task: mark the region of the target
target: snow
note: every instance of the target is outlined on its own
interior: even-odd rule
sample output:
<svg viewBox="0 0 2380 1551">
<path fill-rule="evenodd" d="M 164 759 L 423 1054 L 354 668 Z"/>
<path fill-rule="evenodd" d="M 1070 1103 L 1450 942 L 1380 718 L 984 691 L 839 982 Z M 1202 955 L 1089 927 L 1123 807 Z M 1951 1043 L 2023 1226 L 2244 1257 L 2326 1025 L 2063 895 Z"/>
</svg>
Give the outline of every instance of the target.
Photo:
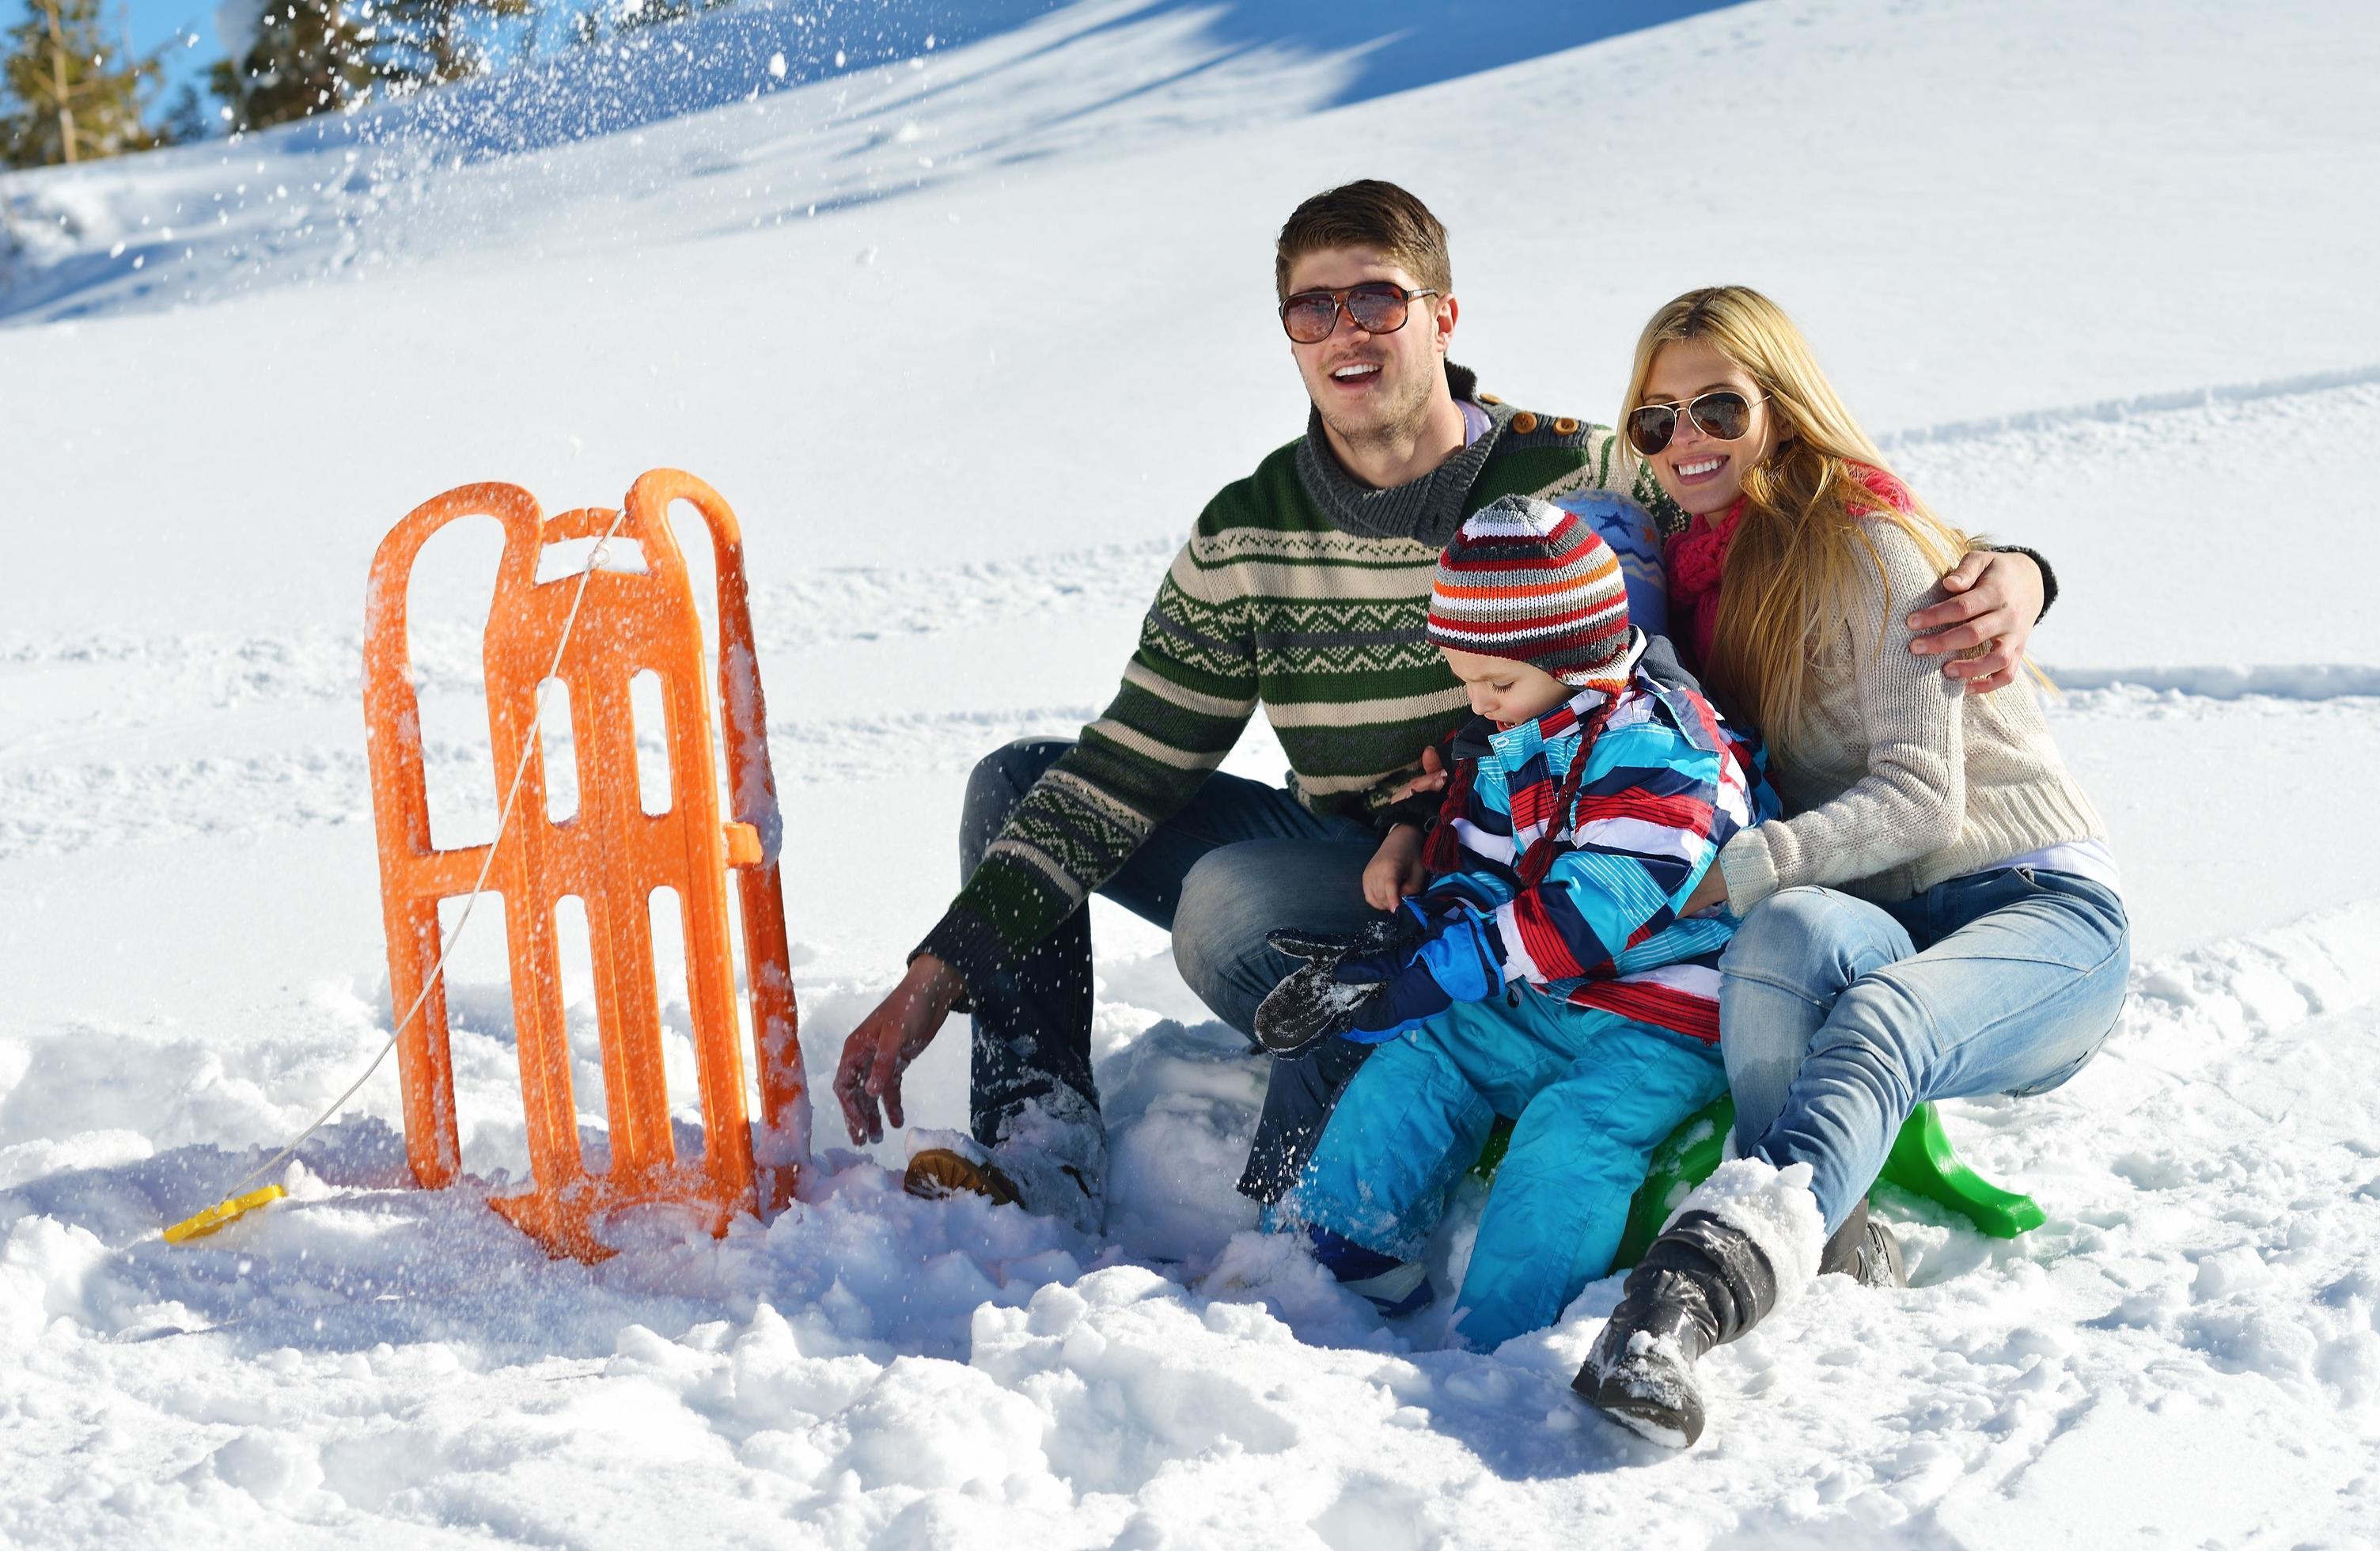
<svg viewBox="0 0 2380 1551">
<path fill-rule="evenodd" d="M 2380 437 L 2380 305 L 2368 283 L 2380 45 L 2330 6 L 1786 0 L 1712 8 L 1013 3 L 856 9 L 743 3 L 598 52 L 291 131 L 0 181 L 0 319 L 12 393 L 0 456 L 0 1544 L 1074 1545 L 2372 1545 L 2380 1531 L 2380 852 L 2365 816 L 2380 764 L 2380 648 L 2367 620 L 2380 524 L 2358 452 Z M 1704 1366 L 1711 1431 L 1679 1459 L 1585 1415 L 1566 1387 L 1619 1288 L 1592 1287 L 1560 1325 L 1486 1357 L 1443 1351 L 1430 1313 L 1392 1329 L 1256 1225 L 1232 1190 L 1264 1070 L 1181 985 L 1158 931 L 1100 903 L 1096 1040 L 1116 1192 L 1104 1234 L 897 1190 L 903 1135 L 856 1152 L 822 1112 L 806 1198 L 718 1242 L 655 1230 L 601 1267 L 547 1261 L 465 1188 L 412 1189 L 391 1072 L 301 1150 L 289 1200 L 187 1249 L 156 1230 L 212 1201 L 346 1088 L 390 1028 L 358 684 L 366 569 L 379 537 L 417 501 L 473 478 L 520 481 L 553 510 L 612 502 L 644 467 L 686 466 L 718 486 L 744 522 L 808 1065 L 816 1084 L 946 899 L 965 772 L 1004 738 L 1070 733 L 1102 705 L 1170 552 L 1204 498 L 1294 431 L 1304 409 L 1269 314 L 1269 236 L 1299 196 L 1368 172 L 1409 182 L 1450 222 L 1463 309 L 1457 355 L 1515 403 L 1607 418 L 1641 317 L 1686 285 L 1746 278 L 1784 299 L 1908 478 L 1959 521 L 2050 553 L 2067 594 L 2039 635 L 2057 737 L 2109 821 L 2137 925 L 2133 1000 L 2102 1058 L 2053 1095 L 1951 1106 L 1952 1134 L 1981 1170 L 2035 1194 L 2050 1220 L 2006 1243 L 1888 1195 L 1916 1286 L 1890 1296 L 1829 1281 Z M 492 833 L 498 810 L 477 667 L 496 539 L 463 525 L 428 547 L 409 599 L 439 840 Z M 484 1181 L 527 1168 L 496 899 L 458 947 L 452 994 L 464 1163 Z M 964 1124 L 966 1042 L 954 1025 L 907 1085 L 917 1128 Z M 600 1140 L 590 969 L 565 974 L 584 1124 Z M 662 997 L 673 1072 L 692 1070 L 684 991 Z M 1258 727 L 1229 768 L 1273 779 L 1284 760 Z M 1462 1262 L 1472 1200 L 1449 1215 L 1438 1282 Z"/>
<path fill-rule="evenodd" d="M 1787 1307 L 1815 1282 L 1827 1236 L 1812 1189 L 1812 1167 L 1800 1162 L 1780 1169 L 1757 1157 L 1729 1157 L 1669 1216 L 1669 1223 L 1690 1212 L 1708 1213 L 1739 1230 L 1752 1242 L 1775 1273 L 1777 1307 Z"/>
</svg>

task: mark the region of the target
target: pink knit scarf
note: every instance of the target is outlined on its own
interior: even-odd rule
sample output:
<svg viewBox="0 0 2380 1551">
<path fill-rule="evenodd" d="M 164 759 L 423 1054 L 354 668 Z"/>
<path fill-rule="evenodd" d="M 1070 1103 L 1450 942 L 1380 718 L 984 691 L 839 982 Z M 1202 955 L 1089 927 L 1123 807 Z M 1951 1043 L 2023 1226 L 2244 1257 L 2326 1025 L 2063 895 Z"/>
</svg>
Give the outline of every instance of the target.
<svg viewBox="0 0 2380 1551">
<path fill-rule="evenodd" d="M 1668 540 L 1666 556 L 1673 635 L 1690 651 L 1689 665 L 1698 671 L 1713 648 L 1726 553 L 1746 502 L 1741 495 L 1718 518 L 1699 515 L 1690 519 L 1686 528 Z"/>
<path fill-rule="evenodd" d="M 1741 495 L 1718 517 L 1696 516 L 1666 545 L 1670 606 L 1675 635 L 1682 625 L 1685 645 L 1691 648 L 1689 666 L 1699 672 L 1713 649 L 1725 560 L 1746 501 Z M 1906 488 L 1889 472 L 1862 464 L 1852 464 L 1852 472 L 1864 487 L 1895 510 L 1911 511 L 1912 500 Z"/>
</svg>

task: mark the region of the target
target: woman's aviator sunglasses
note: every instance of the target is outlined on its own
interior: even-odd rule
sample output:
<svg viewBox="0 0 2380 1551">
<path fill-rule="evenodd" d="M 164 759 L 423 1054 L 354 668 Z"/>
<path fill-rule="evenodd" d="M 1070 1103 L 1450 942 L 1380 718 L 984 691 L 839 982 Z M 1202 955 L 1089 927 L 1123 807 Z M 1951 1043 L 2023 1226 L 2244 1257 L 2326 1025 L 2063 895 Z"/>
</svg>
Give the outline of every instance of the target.
<svg viewBox="0 0 2380 1551">
<path fill-rule="evenodd" d="M 1684 405 L 1674 403 L 1645 405 L 1631 411 L 1625 423 L 1630 442 L 1641 455 L 1651 456 L 1664 450 L 1675 434 L 1682 408 L 1707 436 L 1730 442 L 1744 436 L 1749 430 L 1751 406 L 1767 400 L 1749 400 L 1743 394 L 1730 390 L 1719 390 L 1703 394 Z"/>
<path fill-rule="evenodd" d="M 1406 323 L 1412 299 L 1439 294 L 1434 288 L 1406 289 L 1386 281 L 1372 281 L 1343 288 L 1299 292 L 1289 297 L 1280 309 L 1286 334 L 1296 344 L 1310 345 L 1327 339 L 1335 330 L 1342 312 L 1357 329 L 1374 335 L 1394 333 Z"/>
</svg>

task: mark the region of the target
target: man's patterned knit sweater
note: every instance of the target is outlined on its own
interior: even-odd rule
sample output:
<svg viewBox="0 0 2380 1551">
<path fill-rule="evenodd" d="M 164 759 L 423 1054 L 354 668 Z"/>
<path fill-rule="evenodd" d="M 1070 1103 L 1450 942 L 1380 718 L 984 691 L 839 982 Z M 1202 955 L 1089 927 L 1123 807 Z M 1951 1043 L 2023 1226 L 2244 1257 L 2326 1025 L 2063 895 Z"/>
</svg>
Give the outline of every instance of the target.
<svg viewBox="0 0 2380 1551">
<path fill-rule="evenodd" d="M 998 983 L 1014 958 L 1055 927 L 1122 866 L 1154 829 L 1178 811 L 1231 750 L 1260 701 L 1291 762 L 1290 788 L 1313 812 L 1378 819 L 1394 788 L 1415 770 L 1420 753 L 1467 717 L 1466 695 L 1422 629 L 1440 551 L 1464 517 L 1506 493 L 1555 493 L 1626 480 L 1667 532 L 1683 519 L 1607 429 L 1525 412 L 1480 396 L 1488 427 L 1431 473 L 1404 486 L 1375 491 L 1346 475 L 1313 416 L 1305 438 L 1278 450 L 1209 503 L 1157 593 L 1116 698 L 1026 796 L 948 911 L 919 947 L 953 967 L 975 995 Z M 1474 399 L 1474 374 L 1449 364 L 1449 382 L 1458 400 Z"/>
</svg>

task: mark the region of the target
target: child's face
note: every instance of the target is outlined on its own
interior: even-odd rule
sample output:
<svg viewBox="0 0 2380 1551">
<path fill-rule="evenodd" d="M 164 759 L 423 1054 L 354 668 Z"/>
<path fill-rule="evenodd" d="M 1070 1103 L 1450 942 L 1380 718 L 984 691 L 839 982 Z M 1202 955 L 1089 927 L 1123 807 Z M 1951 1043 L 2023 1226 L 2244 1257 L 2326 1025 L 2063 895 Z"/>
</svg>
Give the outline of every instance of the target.
<svg viewBox="0 0 2380 1551">
<path fill-rule="evenodd" d="M 1578 690 L 1539 668 L 1506 659 L 1440 648 L 1452 671 L 1465 685 L 1474 713 L 1509 726 L 1541 717 L 1572 697 Z"/>
</svg>

